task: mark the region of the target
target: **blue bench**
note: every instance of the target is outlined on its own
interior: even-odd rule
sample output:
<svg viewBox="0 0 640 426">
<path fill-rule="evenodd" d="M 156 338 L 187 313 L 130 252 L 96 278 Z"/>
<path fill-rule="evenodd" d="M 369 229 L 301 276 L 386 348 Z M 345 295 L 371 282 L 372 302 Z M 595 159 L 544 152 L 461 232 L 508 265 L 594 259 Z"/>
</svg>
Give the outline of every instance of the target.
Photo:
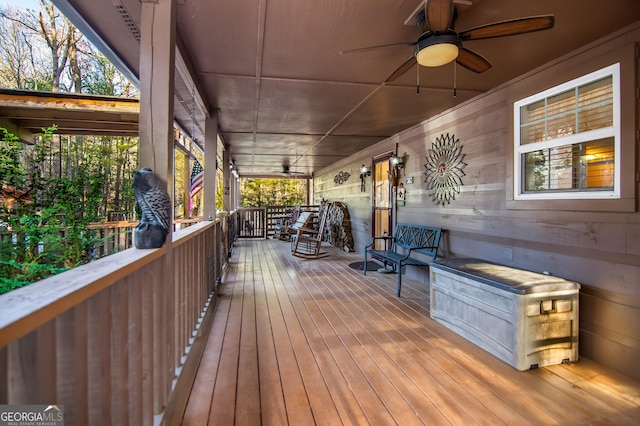
<svg viewBox="0 0 640 426">
<path fill-rule="evenodd" d="M 416 252 L 429 256 L 435 261 L 438 247 L 442 232 L 441 228 L 416 225 L 401 223 L 397 223 L 393 236 L 374 237 L 369 245 L 365 246 L 364 257 L 364 275 L 366 275 L 368 254 L 371 254 L 372 258 L 382 261 L 385 267 L 389 263 L 398 274 L 397 296 L 400 298 L 402 274 L 402 267 L 406 265 L 425 266 L 429 266 L 428 262 L 411 257 Z M 384 241 L 385 250 L 378 250 L 373 248 L 377 241 Z"/>
</svg>

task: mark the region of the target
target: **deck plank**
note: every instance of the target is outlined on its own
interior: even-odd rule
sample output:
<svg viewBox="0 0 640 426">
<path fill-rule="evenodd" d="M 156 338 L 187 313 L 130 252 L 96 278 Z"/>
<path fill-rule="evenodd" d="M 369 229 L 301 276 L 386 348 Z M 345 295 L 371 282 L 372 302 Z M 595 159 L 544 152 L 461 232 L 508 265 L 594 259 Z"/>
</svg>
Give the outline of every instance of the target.
<svg viewBox="0 0 640 426">
<path fill-rule="evenodd" d="M 431 397 L 439 408 L 455 423 L 475 423 L 475 419 L 495 419 L 498 423 L 521 424 L 527 423 L 518 413 L 509 409 L 487 389 L 471 372 L 479 367 L 473 363 L 460 363 L 454 361 L 438 347 L 440 340 L 429 328 L 435 323 L 427 318 L 416 317 L 411 310 L 412 305 L 415 312 L 427 313 L 426 305 L 416 302 L 413 297 L 420 294 L 420 288 L 405 292 L 410 296 L 404 296 L 400 299 L 388 298 L 395 293 L 387 286 L 379 286 L 374 283 L 361 283 L 362 288 L 368 290 L 369 308 L 371 315 L 379 314 L 379 321 L 388 324 L 388 340 L 402 347 L 424 371 L 406 361 L 402 363 L 403 368 L 411 369 L 411 377 L 415 377 L 419 384 L 425 387 L 425 391 L 431 390 Z M 452 338 L 457 339 L 461 338 L 444 328 L 444 333 L 450 333 Z M 463 340 L 473 350 L 483 351 Z M 487 406 L 492 412 L 486 412 Z M 474 392 L 470 390 L 473 384 Z"/>
<path fill-rule="evenodd" d="M 326 247 L 331 256 L 322 259 L 306 260 L 291 256 L 288 243 L 275 240 L 243 240 L 236 244 L 206 346 L 183 419 L 184 425 L 263 424 L 269 425 L 346 424 L 519 424 L 635 424 L 640 416 L 640 384 L 583 357 L 576 363 L 552 366 L 524 372 L 519 371 L 429 318 L 429 287 L 404 276 L 402 298 L 395 297 L 397 276 L 370 272 L 367 276 L 347 265 L 361 260 L 361 255 Z"/>
<path fill-rule="evenodd" d="M 298 318 L 305 332 L 306 338 L 313 353 L 327 388 L 327 392 L 331 395 L 334 404 L 340 419 L 343 423 L 355 425 L 364 424 L 369 424 L 363 411 L 358 403 L 353 391 L 339 367 L 333 354 L 329 349 L 331 339 L 321 333 L 314 319 L 312 309 L 305 314 L 304 310 L 299 310 Z M 289 282 L 291 279 L 284 270 L 285 266 L 281 261 L 277 267 L 280 272 L 280 276 L 283 281 Z M 300 301 L 295 301 L 294 305 L 301 306 Z"/>
<path fill-rule="evenodd" d="M 291 338 L 291 343 L 294 348 L 307 393 L 311 409 L 316 423 L 329 425 L 336 424 L 340 419 L 336 406 L 329 392 L 325 381 L 312 350 L 307 335 L 316 331 L 313 325 L 307 322 L 308 328 L 304 328 L 305 312 L 296 309 L 297 297 L 290 292 L 292 282 L 288 274 L 283 274 L 282 269 L 278 269 L 280 281 L 276 287 L 276 292 L 281 303 Z"/>
<path fill-rule="evenodd" d="M 264 260 L 260 259 L 261 268 L 256 273 L 256 319 L 260 389 L 269 390 L 260 393 L 260 397 L 262 412 L 262 425 L 280 425 L 287 424 L 287 416 L 281 379 L 281 375 L 270 317 L 268 298 L 269 291 L 272 291 L 273 283 L 269 273 L 268 265 L 263 265 Z"/>
<path fill-rule="evenodd" d="M 213 321 L 217 326 L 212 328 L 209 334 L 199 367 L 187 405 L 183 419 L 182 424 L 192 426 L 197 426 L 206 425 L 208 421 L 221 354 L 222 344 L 226 329 L 223 325 L 227 322 L 230 310 L 231 301 L 230 292 L 233 288 L 233 284 L 226 286 L 223 292 L 218 299 Z M 227 275 L 231 282 L 235 282 L 235 267 L 232 263 Z"/>
<path fill-rule="evenodd" d="M 386 348 L 375 336 L 383 333 L 374 319 L 362 310 L 358 305 L 359 299 L 350 300 L 343 295 L 337 294 L 328 294 L 319 286 L 330 286 L 329 282 L 317 277 L 317 281 L 312 278 L 308 285 L 316 286 L 310 292 L 322 308 L 327 318 L 333 325 L 353 357 L 367 377 L 372 377 L 371 383 L 398 424 L 417 424 L 438 422 L 442 424 L 446 419 L 434 404 L 430 404 L 426 395 L 406 373 L 398 362 L 394 348 Z M 352 303 L 343 303 L 339 300 L 347 300 Z M 348 284 L 346 279 L 341 284 Z"/>
<path fill-rule="evenodd" d="M 519 380 L 512 381 L 513 378 L 523 379 L 516 370 L 474 345 L 445 327 L 441 327 L 433 321 L 427 320 L 422 327 L 415 327 L 408 339 L 414 344 L 418 344 L 423 341 L 428 341 L 433 347 L 423 347 L 417 355 L 433 366 L 432 372 L 440 372 L 434 380 L 451 390 L 442 404 L 454 404 L 450 409 L 455 411 L 455 404 L 460 402 L 468 388 L 464 387 L 462 392 L 456 392 L 454 385 L 447 380 L 448 372 L 454 372 L 458 375 L 462 374 L 469 377 L 465 381 L 477 382 L 487 387 L 487 390 L 501 397 L 512 409 L 504 412 L 493 410 L 497 415 L 521 413 L 533 424 L 552 424 L 558 421 L 553 415 L 539 408 L 545 406 L 547 399 L 544 395 L 538 392 L 533 393 L 523 392 L 523 387 Z M 394 313 L 399 316 L 400 322 L 410 321 L 415 317 L 393 309 L 384 297 L 376 298 L 388 309 L 387 314 L 392 319 Z M 411 306 L 418 312 L 426 308 L 412 299 L 407 298 L 404 302 Z M 483 365 L 485 361 L 491 363 L 493 368 Z M 508 395 L 508 399 L 504 399 L 503 395 Z"/>
<path fill-rule="evenodd" d="M 258 365 L 258 351 L 257 320 L 262 322 L 263 318 L 257 318 L 256 309 L 256 290 L 261 281 L 261 273 L 258 254 L 257 256 L 255 245 L 247 256 L 244 266 L 244 271 L 240 342 L 237 376 L 236 405 L 236 412 L 235 421 L 239 424 L 255 425 L 260 424 L 261 416 L 260 379 Z M 242 399 L 241 403 L 237 400 Z"/>
<path fill-rule="evenodd" d="M 244 287 L 246 255 L 244 259 L 238 263 L 235 281 L 230 282 L 230 287 L 227 293 L 227 285 L 223 290 L 224 295 L 231 298 L 228 317 L 226 323 L 220 326 L 226 327 L 222 343 L 218 370 L 214 387 L 209 415 L 208 424 L 215 425 L 234 424 L 235 418 L 240 342 L 242 306 L 244 295 Z M 216 328 L 214 323 L 212 329 Z"/>
<path fill-rule="evenodd" d="M 288 298 L 283 296 L 282 283 L 279 279 L 278 272 L 269 268 L 270 278 L 265 284 L 269 283 L 267 290 L 267 301 L 280 375 L 287 416 L 288 424 L 314 424 L 313 415 L 303 376 L 304 365 L 299 362 L 302 358 L 300 351 L 304 351 L 305 342 L 300 342 L 296 335 L 301 334 Z M 270 389 L 264 389 L 263 392 L 270 392 Z"/>
<path fill-rule="evenodd" d="M 421 410 L 427 424 L 436 421 L 441 424 L 445 418 L 456 424 L 473 424 L 480 418 L 495 424 L 502 423 L 502 417 L 494 415 L 471 395 L 466 396 L 464 387 L 451 381 L 450 376 L 440 381 L 438 375 L 450 375 L 449 369 L 442 370 L 426 354 L 433 351 L 426 340 L 408 338 L 411 328 L 420 325 L 412 322 L 394 322 L 393 317 L 369 305 L 368 297 L 359 296 L 346 286 L 335 283 L 338 287 L 333 299 L 339 302 L 340 315 L 356 322 L 359 329 L 358 333 L 372 343 L 378 344 L 388 359 L 389 367 L 388 373 L 392 375 L 395 385 L 401 385 L 406 398 L 411 399 L 415 410 Z M 448 402 L 452 400 L 450 393 L 458 396 L 456 404 L 452 405 Z M 442 418 L 433 418 L 434 413 L 441 413 Z M 396 307 L 404 309 L 401 300 Z M 357 300 L 357 303 L 347 304 L 347 301 Z M 445 365 L 449 366 L 448 360 L 444 360 Z M 384 360 L 379 355 L 379 363 Z M 377 325 L 378 329 L 374 330 L 373 325 Z M 442 383 L 451 383 L 443 387 Z"/>
<path fill-rule="evenodd" d="M 303 316 L 304 310 L 309 308 L 313 324 L 324 337 L 327 344 L 327 348 L 331 353 L 340 371 L 353 391 L 358 403 L 363 409 L 367 416 L 367 420 L 372 424 L 394 424 L 393 418 L 386 408 L 383 400 L 379 397 L 377 392 L 371 386 L 356 359 L 352 356 L 338 331 L 334 329 L 320 307 L 309 305 L 305 306 L 305 296 L 300 296 L 298 300 L 298 311 Z M 299 277 L 295 287 L 300 287 Z M 289 289 L 293 293 L 299 289 Z M 307 303 L 312 302 L 307 299 Z"/>
</svg>

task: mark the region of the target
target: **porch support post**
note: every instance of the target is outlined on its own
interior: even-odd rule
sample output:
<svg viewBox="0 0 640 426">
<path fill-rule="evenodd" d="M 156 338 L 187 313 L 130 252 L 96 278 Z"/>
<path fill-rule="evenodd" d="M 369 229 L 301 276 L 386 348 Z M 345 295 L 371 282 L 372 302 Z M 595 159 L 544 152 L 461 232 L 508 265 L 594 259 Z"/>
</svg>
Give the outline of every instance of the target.
<svg viewBox="0 0 640 426">
<path fill-rule="evenodd" d="M 166 183 L 168 192 L 173 201 L 174 195 L 173 122 L 175 56 L 175 0 L 142 0 L 142 11 L 140 61 L 140 108 L 139 123 L 140 145 L 140 159 L 141 167 L 149 167 Z"/>
<path fill-rule="evenodd" d="M 223 200 L 226 211 L 232 211 L 233 209 L 231 194 L 232 194 L 232 189 L 231 185 L 233 180 L 233 176 L 231 174 L 230 163 L 231 159 L 229 151 L 224 147 L 223 156 L 223 165 L 222 169 L 223 173 L 223 183 L 224 187 L 223 196 Z"/>
<path fill-rule="evenodd" d="M 204 170 L 204 204 L 203 215 L 204 219 L 216 217 L 216 193 L 217 165 L 218 122 L 217 115 L 215 115 L 205 120 L 205 132 L 204 155 L 205 159 Z"/>
<path fill-rule="evenodd" d="M 233 199 L 232 203 L 234 207 L 234 209 L 236 209 L 240 208 L 240 184 L 237 178 L 234 177 L 232 184 L 232 186 L 234 189 L 233 195 Z"/>
<path fill-rule="evenodd" d="M 176 0 L 142 0 L 141 18 L 140 69 L 140 159 L 141 167 L 150 167 L 166 185 L 167 191 L 174 206 L 173 114 L 175 59 L 176 9 Z M 175 364 L 173 360 L 174 330 L 174 272 L 172 242 L 172 236 L 170 232 L 165 243 L 166 253 L 162 261 L 162 274 L 153 278 L 153 294 L 149 295 L 154 324 L 143 328 L 143 337 L 148 343 L 143 350 L 153 351 L 153 371 L 142 372 L 149 378 L 144 388 L 143 403 L 152 403 L 154 415 L 162 413 L 168 402 L 172 381 L 175 375 Z M 171 218 L 172 224 L 174 212 L 172 207 Z"/>
<path fill-rule="evenodd" d="M 238 178 L 235 177 L 235 175 L 230 175 L 229 178 L 229 198 L 230 196 L 229 203 L 232 210 L 238 209 L 240 205 L 240 186 L 238 182 Z"/>
</svg>

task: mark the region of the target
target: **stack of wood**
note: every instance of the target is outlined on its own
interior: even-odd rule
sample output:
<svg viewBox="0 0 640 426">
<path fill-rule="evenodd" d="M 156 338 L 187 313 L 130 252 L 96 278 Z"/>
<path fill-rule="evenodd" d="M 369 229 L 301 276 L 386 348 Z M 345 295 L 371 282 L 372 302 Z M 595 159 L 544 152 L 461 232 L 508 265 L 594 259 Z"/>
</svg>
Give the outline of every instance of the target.
<svg viewBox="0 0 640 426">
<path fill-rule="evenodd" d="M 351 225 L 349 213 L 346 205 L 338 201 L 336 201 L 329 204 L 326 212 L 327 216 L 327 221 L 325 231 L 325 240 L 334 246 L 348 252 L 354 252 L 354 243 L 351 231 Z"/>
</svg>

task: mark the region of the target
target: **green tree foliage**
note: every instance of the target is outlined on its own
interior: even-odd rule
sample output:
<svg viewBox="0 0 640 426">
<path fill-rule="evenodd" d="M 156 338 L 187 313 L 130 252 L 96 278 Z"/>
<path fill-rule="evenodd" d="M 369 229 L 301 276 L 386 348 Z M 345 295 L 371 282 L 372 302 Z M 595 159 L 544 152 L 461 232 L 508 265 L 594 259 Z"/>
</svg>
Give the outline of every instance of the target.
<svg viewBox="0 0 640 426">
<path fill-rule="evenodd" d="M 45 0 L 40 0 L 39 10 L 8 6 L 0 7 L 0 86 L 8 88 L 47 91 L 73 92 L 132 97 L 138 96 L 139 92 L 95 47 L 90 44 L 70 21 L 55 8 L 52 2 Z"/>
<path fill-rule="evenodd" d="M 12 7 L 0 8 L 0 85 L 4 87 L 31 90 L 51 90 L 53 83 L 53 79 L 49 69 L 49 58 L 41 53 L 45 50 L 44 43 L 36 36 L 33 31 L 22 23 L 22 18 L 26 18 L 26 11 Z"/>
<path fill-rule="evenodd" d="M 91 45 L 83 45 L 82 54 L 79 66 L 81 70 L 82 80 L 82 92 L 87 93 L 111 96 L 132 97 L 139 97 L 139 90 L 129 82 L 106 57 L 99 52 Z"/>
<path fill-rule="evenodd" d="M 279 205 L 292 206 L 298 204 L 305 204 L 307 195 L 307 185 L 306 180 L 300 179 L 279 179 L 257 178 L 246 178 L 241 180 L 240 197 L 241 207 L 262 207 L 270 205 Z"/>
<path fill-rule="evenodd" d="M 136 205 L 131 183 L 133 170 L 138 168 L 138 138 L 59 135 L 54 127 L 42 131 L 34 146 L 22 144 L 15 136 L 0 128 L 0 255 L 0 293 L 28 284 L 90 260 L 95 239 L 88 227 L 89 223 L 107 220 L 117 211 L 117 217 L 134 218 Z M 37 10 L 16 6 L 0 6 L 0 86 L 13 89 L 79 92 L 103 95 L 137 97 L 138 91 L 109 61 L 87 42 L 70 21 L 59 12 L 50 1 L 41 0 Z"/>
<path fill-rule="evenodd" d="M 131 186 L 132 171 L 137 167 L 137 144 L 126 138 L 72 138 L 54 134 L 55 128 L 46 129 L 37 139 L 36 144 L 32 146 L 21 144 L 15 136 L 0 128 L 3 137 L 0 147 L 0 294 L 68 269 L 90 260 L 93 246 L 98 241 L 88 227 L 90 223 L 103 220 L 110 211 L 124 211 L 130 218 L 134 216 L 135 200 Z"/>
</svg>

